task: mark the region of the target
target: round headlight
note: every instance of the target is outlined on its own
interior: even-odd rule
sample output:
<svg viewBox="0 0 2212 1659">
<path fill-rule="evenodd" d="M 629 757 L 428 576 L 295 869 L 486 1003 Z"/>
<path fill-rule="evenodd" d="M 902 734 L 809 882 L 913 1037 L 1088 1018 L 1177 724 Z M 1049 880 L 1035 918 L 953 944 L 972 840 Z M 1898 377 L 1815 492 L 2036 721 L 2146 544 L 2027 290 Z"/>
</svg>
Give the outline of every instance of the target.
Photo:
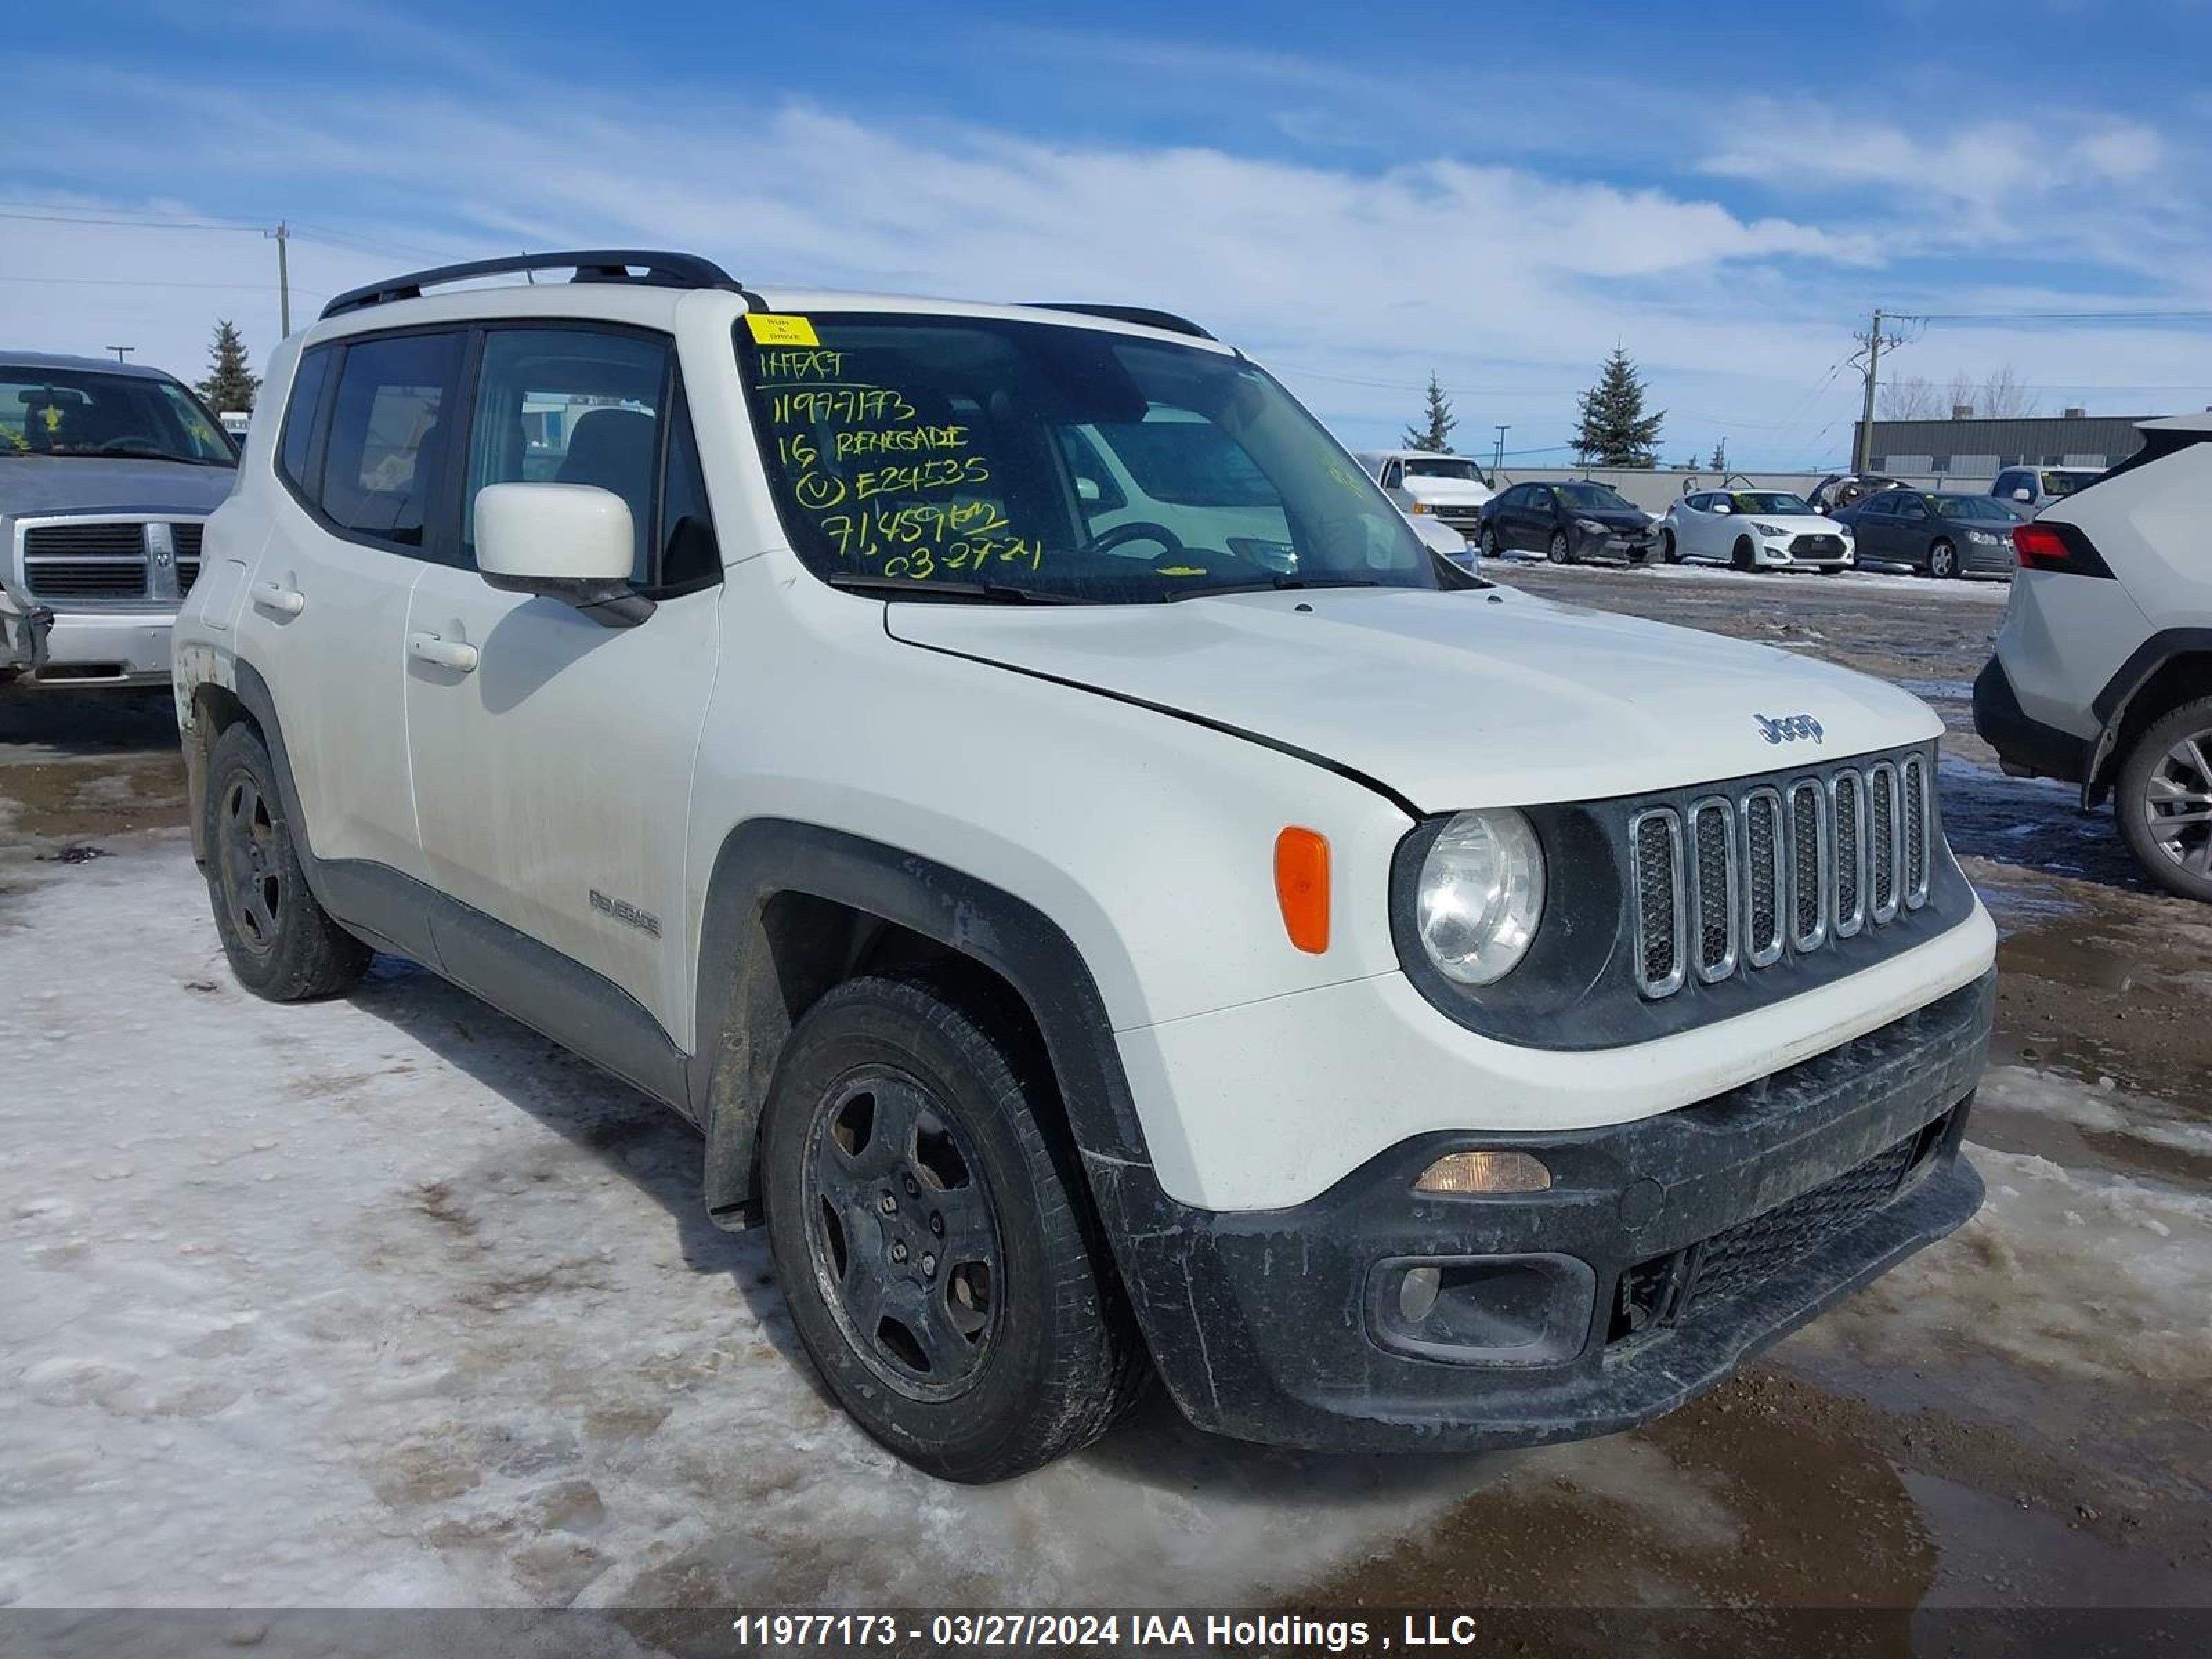
<svg viewBox="0 0 2212 1659">
<path fill-rule="evenodd" d="M 1545 898 L 1545 871 L 1540 845 L 1527 820 L 1519 811 L 1505 809 L 1462 812 L 1452 817 L 1428 850 L 1419 876 L 1417 923 L 1422 945 L 1437 969 L 1452 980 L 1468 986 L 1490 985 L 1510 971 L 1527 952 L 1540 920 Z"/>
</svg>

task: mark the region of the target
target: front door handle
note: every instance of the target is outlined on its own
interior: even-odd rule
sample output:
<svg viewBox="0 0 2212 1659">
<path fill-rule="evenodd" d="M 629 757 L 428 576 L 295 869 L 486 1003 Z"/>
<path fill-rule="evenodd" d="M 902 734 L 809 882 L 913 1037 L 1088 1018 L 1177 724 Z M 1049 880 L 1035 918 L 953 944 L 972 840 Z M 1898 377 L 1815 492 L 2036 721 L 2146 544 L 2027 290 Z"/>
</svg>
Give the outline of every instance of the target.
<svg viewBox="0 0 2212 1659">
<path fill-rule="evenodd" d="M 274 580 L 264 580 L 254 583 L 252 595 L 256 605 L 287 616 L 297 616 L 305 610 L 306 598 L 302 592 Z"/>
<path fill-rule="evenodd" d="M 438 635 L 426 632 L 412 632 L 407 637 L 408 653 L 415 659 L 441 667 L 464 673 L 472 672 L 478 665 L 479 655 L 476 647 L 465 642 L 447 641 Z"/>
</svg>

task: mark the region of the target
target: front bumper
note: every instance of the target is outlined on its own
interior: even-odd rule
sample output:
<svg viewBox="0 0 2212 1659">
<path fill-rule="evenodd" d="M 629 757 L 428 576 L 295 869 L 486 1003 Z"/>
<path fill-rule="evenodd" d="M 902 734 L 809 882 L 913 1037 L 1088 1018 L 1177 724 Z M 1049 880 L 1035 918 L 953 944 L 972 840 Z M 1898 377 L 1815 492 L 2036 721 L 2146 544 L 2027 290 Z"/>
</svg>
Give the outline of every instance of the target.
<svg viewBox="0 0 2212 1659">
<path fill-rule="evenodd" d="M 1601 557 L 1626 559 L 1637 562 L 1644 561 L 1657 546 L 1657 528 L 1642 532 L 1611 530 L 1603 532 L 1583 530 L 1578 526 L 1568 530 L 1574 552 L 1578 558 Z"/>
<path fill-rule="evenodd" d="M 45 605 L 21 603 L 3 587 L 0 587 L 0 675 L 17 674 L 36 671 L 46 660 L 47 641 L 53 612 Z"/>
<path fill-rule="evenodd" d="M 1311 1201 L 1269 1212 L 1208 1212 L 1169 1200 L 1141 1165 L 1094 1164 L 1091 1173 L 1115 1236 L 1123 1274 L 1165 1384 L 1194 1424 L 1240 1438 L 1310 1449 L 1382 1449 L 1537 1444 L 1619 1431 L 1657 1416 L 1727 1376 L 1742 1360 L 1972 1215 L 1983 1188 L 1958 1151 L 1994 1018 L 1993 973 L 1910 1015 L 1772 1076 L 1678 1111 L 1608 1127 L 1510 1135 L 1433 1131 L 1392 1146 Z M 1516 1295 L 1547 1284 L 1555 1300 L 1537 1340 L 1446 1359 L 1422 1348 L 1396 1282 L 1410 1264 L 1436 1263 L 1463 1279 L 1504 1259 L 1528 1264 Z M 1514 1197 L 1442 1198 L 1412 1191 L 1420 1171 L 1450 1151 L 1503 1146 L 1534 1153 L 1552 1170 L 1550 1190 Z"/>
<path fill-rule="evenodd" d="M 1855 544 L 1850 539 L 1840 539 L 1840 544 L 1830 545 L 1839 538 L 1790 535 L 1764 539 L 1757 543 L 1759 563 L 1777 568 L 1851 568 L 1856 562 Z"/>
<path fill-rule="evenodd" d="M 122 687 L 167 685 L 171 678 L 171 637 L 173 616 L 167 611 L 119 611 L 110 612 L 54 611 L 46 640 L 46 661 L 25 684 L 53 687 Z"/>
</svg>

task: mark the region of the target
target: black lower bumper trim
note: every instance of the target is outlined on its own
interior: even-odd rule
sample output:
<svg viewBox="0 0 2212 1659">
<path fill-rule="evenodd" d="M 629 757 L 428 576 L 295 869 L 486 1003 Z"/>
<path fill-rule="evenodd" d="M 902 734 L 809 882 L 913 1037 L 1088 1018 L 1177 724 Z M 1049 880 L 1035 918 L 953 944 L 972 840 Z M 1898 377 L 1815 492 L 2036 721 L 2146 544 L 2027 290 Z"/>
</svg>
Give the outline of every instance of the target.
<svg viewBox="0 0 2212 1659">
<path fill-rule="evenodd" d="M 1975 729 L 2004 762 L 2037 775 L 2076 784 L 2081 781 L 2087 764 L 2089 744 L 2082 739 L 2027 715 L 1999 659 L 1992 656 L 1973 684 L 1972 703 Z"/>
<path fill-rule="evenodd" d="M 1656 1417 L 1726 1377 L 1742 1360 L 1965 1221 L 1978 1208 L 1982 1182 L 1958 1153 L 1995 1010 L 1994 974 L 1904 1018 L 1768 1079 L 1689 1108 L 1613 1127 L 1542 1135 L 1425 1134 L 1387 1151 L 1310 1202 L 1276 1212 L 1215 1213 L 1168 1200 L 1145 1166 L 1094 1160 L 1091 1171 L 1136 1310 L 1165 1383 L 1197 1425 L 1249 1440 L 1310 1449 L 1377 1450 L 1537 1444 L 1614 1431 Z M 1510 1363 L 1459 1363 L 1393 1350 L 1377 1338 L 1374 1273 L 1381 1263 L 1419 1260 L 1567 1259 L 1589 1267 L 1589 1298 L 1577 1340 L 1536 1344 Z M 1543 1159 L 1553 1177 L 1550 1190 L 1516 1197 L 1443 1198 L 1413 1192 L 1419 1173 L 1447 1152 L 1475 1147 L 1519 1147 Z"/>
</svg>

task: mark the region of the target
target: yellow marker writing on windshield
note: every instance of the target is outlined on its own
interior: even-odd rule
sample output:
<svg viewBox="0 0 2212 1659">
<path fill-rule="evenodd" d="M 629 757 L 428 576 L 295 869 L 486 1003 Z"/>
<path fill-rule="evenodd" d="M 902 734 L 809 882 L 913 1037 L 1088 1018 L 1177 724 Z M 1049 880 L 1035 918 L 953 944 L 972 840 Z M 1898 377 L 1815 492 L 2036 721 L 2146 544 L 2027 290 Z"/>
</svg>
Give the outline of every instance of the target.
<svg viewBox="0 0 2212 1659">
<path fill-rule="evenodd" d="M 810 319 L 802 316 L 752 313 L 747 313 L 745 320 L 753 339 L 760 345 L 817 347 L 819 342 Z"/>
</svg>

